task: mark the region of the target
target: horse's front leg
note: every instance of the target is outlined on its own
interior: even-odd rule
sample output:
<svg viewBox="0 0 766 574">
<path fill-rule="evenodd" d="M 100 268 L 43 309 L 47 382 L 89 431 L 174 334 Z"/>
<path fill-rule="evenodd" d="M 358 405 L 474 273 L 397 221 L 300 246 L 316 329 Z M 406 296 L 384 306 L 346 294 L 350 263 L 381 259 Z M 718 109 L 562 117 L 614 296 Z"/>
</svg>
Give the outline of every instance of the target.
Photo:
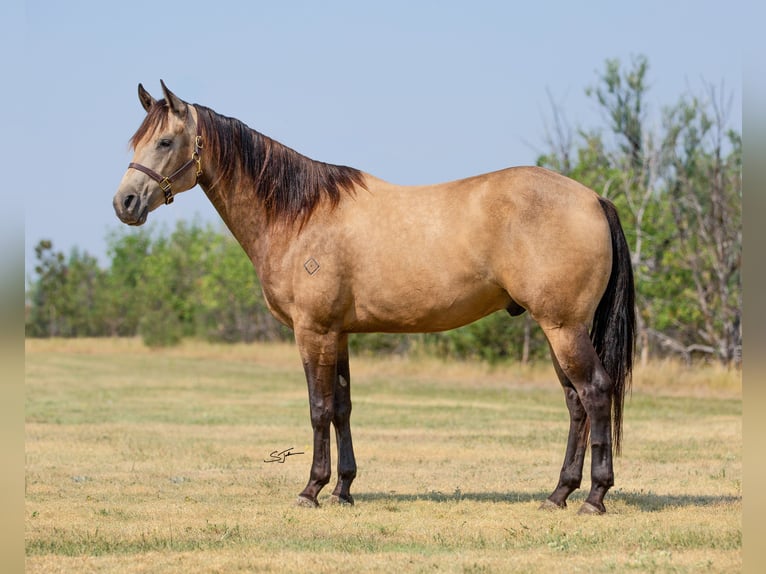
<svg viewBox="0 0 766 574">
<path fill-rule="evenodd" d="M 350 493 L 350 486 L 356 475 L 357 468 L 353 449 L 350 425 L 351 404 L 350 391 L 350 377 L 348 347 L 348 336 L 344 334 L 341 338 L 338 346 L 337 379 L 334 396 L 334 412 L 333 423 L 336 435 L 338 451 L 338 482 L 332 494 L 332 501 L 338 503 L 353 504 L 353 499 Z"/>
<path fill-rule="evenodd" d="M 330 425 L 334 417 L 335 386 L 337 381 L 338 333 L 318 333 L 296 329 L 296 339 L 301 355 L 307 380 L 311 421 L 313 433 L 313 459 L 308 483 L 298 497 L 298 505 L 315 507 L 319 506 L 317 497 L 322 488 L 329 482 L 331 474 Z"/>
</svg>

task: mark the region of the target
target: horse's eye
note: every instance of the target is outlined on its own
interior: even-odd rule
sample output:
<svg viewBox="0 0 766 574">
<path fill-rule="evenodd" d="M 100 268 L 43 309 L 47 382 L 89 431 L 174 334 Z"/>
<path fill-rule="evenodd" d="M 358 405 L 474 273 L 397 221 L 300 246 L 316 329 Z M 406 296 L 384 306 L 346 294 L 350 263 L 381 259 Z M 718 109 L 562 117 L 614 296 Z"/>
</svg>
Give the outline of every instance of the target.
<svg viewBox="0 0 766 574">
<path fill-rule="evenodd" d="M 171 147 L 172 143 L 172 140 L 168 139 L 160 139 L 157 144 L 158 149 L 159 148 L 167 148 Z"/>
</svg>

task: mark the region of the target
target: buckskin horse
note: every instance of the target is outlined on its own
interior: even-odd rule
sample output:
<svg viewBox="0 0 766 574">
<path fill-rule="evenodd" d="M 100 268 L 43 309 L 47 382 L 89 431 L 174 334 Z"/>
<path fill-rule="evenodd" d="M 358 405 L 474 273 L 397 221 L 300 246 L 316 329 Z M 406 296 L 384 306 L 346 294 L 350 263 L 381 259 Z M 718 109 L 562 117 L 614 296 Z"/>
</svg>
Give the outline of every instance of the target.
<svg viewBox="0 0 766 574">
<path fill-rule="evenodd" d="M 614 483 L 613 457 L 620 449 L 624 397 L 631 381 L 635 323 L 634 288 L 629 250 L 614 204 L 573 180 L 539 167 L 516 167 L 442 184 L 405 187 L 389 183 L 356 169 L 314 161 L 252 129 L 242 122 L 177 98 L 162 82 L 163 99 L 155 100 L 139 83 L 138 96 L 147 115 L 130 141 L 135 153 L 112 201 L 116 214 L 124 224 L 143 225 L 149 212 L 173 201 L 173 196 L 199 184 L 254 265 L 271 313 L 293 330 L 307 379 L 313 442 L 313 458 L 308 483 L 298 497 L 299 505 L 319 506 L 317 495 L 331 479 L 330 426 L 334 426 L 338 450 L 337 483 L 329 500 L 353 505 L 350 488 L 357 469 L 352 443 L 348 334 L 366 332 L 432 332 L 457 328 L 504 308 L 512 317 L 527 311 L 543 330 L 549 344 L 553 365 L 564 391 L 571 424 L 558 485 L 541 507 L 565 508 L 567 496 L 580 487 L 587 445 L 591 447 L 591 489 L 579 512 L 598 514 L 605 512 L 604 496 Z"/>
</svg>

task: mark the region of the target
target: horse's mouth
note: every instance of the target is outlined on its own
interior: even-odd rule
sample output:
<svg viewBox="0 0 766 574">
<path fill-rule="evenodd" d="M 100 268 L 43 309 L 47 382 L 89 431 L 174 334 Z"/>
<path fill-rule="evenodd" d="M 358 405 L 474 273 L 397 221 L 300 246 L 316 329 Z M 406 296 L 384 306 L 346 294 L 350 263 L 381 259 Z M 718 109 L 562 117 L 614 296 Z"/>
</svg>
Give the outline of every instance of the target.
<svg viewBox="0 0 766 574">
<path fill-rule="evenodd" d="M 125 222 L 129 225 L 134 226 L 139 226 L 143 225 L 146 221 L 148 216 L 148 205 L 143 208 L 138 217 L 138 218 L 131 222 Z"/>
</svg>

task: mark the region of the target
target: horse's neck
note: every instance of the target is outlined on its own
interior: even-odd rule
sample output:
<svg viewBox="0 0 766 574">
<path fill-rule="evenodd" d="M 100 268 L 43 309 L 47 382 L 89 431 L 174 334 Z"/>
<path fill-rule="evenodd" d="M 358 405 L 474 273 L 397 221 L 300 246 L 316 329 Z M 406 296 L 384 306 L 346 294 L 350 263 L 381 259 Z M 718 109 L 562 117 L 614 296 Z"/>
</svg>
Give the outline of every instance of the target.
<svg viewBox="0 0 766 574">
<path fill-rule="evenodd" d="M 253 190 L 244 189 L 235 183 L 221 182 L 211 188 L 203 184 L 202 188 L 228 228 L 243 248 L 246 253 L 256 267 L 256 271 L 260 274 L 268 245 L 268 237 L 269 227 L 264 209 Z"/>
</svg>

